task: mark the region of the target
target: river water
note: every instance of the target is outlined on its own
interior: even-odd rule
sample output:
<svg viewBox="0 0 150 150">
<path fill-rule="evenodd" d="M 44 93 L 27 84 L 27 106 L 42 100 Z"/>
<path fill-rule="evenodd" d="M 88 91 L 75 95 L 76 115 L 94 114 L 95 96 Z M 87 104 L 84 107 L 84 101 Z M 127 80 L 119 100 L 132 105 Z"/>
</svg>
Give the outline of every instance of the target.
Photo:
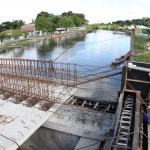
<svg viewBox="0 0 150 150">
<path fill-rule="evenodd" d="M 117 57 L 124 54 L 128 51 L 130 50 L 130 37 L 124 34 L 115 34 L 111 31 L 104 31 L 100 30 L 94 33 L 89 33 L 85 35 L 73 35 L 61 37 L 54 39 L 46 38 L 42 40 L 35 42 L 31 43 L 27 46 L 23 48 L 17 48 L 13 50 L 9 50 L 6 54 L 0 55 L 0 57 L 11 58 L 35 59 L 42 60 L 54 60 L 57 58 L 59 58 L 55 61 L 59 62 L 70 63 L 76 63 L 82 65 L 104 66 L 109 64 Z M 88 89 L 79 89 L 77 90 L 75 95 L 90 97 L 93 97 L 97 99 L 113 99 L 113 96 L 115 96 L 120 87 L 120 75 L 118 75 L 113 78 L 107 78 L 100 81 L 93 82 L 89 83 L 79 86 L 80 88 L 84 88 L 86 87 Z M 74 43 L 76 44 L 67 51 L 60 57 L 59 57 L 67 48 L 73 44 Z"/>
</svg>

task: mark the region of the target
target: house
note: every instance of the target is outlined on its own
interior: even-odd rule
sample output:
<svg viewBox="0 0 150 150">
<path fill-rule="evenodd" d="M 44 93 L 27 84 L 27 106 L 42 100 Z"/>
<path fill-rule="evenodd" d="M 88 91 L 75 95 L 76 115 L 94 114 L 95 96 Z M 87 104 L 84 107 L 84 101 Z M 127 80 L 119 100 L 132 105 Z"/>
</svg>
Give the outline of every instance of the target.
<svg viewBox="0 0 150 150">
<path fill-rule="evenodd" d="M 36 35 L 34 24 L 27 24 L 29 25 L 25 25 L 21 27 L 21 31 L 24 33 L 24 37 L 26 33 L 30 34 L 27 36 L 31 37 Z"/>
</svg>

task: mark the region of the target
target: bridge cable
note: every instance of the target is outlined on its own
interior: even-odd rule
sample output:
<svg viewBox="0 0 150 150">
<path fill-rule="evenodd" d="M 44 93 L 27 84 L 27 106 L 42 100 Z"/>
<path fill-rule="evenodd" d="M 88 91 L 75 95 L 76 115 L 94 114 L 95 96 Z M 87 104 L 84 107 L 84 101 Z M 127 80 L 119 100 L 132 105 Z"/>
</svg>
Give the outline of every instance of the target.
<svg viewBox="0 0 150 150">
<path fill-rule="evenodd" d="M 55 61 L 59 58 L 65 53 L 79 41 L 77 41 L 74 43 L 69 47 L 62 53 L 56 58 L 52 61 L 54 62 Z"/>
</svg>

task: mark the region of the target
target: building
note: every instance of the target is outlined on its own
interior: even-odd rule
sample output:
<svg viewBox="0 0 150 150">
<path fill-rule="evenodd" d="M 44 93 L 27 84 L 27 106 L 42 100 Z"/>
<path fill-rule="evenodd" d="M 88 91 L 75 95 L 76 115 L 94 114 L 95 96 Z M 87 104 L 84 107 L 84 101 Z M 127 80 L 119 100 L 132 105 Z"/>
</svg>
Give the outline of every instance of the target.
<svg viewBox="0 0 150 150">
<path fill-rule="evenodd" d="M 29 37 L 35 36 L 36 35 L 35 28 L 33 24 L 27 24 L 29 25 L 25 25 L 21 27 L 21 30 L 24 34 L 24 38 L 26 33 L 27 34 L 28 34 Z"/>
</svg>

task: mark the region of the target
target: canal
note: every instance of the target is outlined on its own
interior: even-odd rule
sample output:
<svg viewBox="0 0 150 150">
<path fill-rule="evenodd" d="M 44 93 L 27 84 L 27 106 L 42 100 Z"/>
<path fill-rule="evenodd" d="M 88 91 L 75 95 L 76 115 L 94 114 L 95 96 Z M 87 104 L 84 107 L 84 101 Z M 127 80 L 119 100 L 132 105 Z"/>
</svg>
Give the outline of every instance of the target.
<svg viewBox="0 0 150 150">
<path fill-rule="evenodd" d="M 119 56 L 124 54 L 130 50 L 130 37 L 124 34 L 114 34 L 113 31 L 104 31 L 100 30 L 94 33 L 89 33 L 85 35 L 75 35 L 65 36 L 54 39 L 46 38 L 42 40 L 35 42 L 31 43 L 27 46 L 22 48 L 17 48 L 13 50 L 9 50 L 6 54 L 0 55 L 0 57 L 11 58 L 35 59 L 42 60 L 54 60 L 58 57 L 57 62 L 72 63 L 76 63 L 80 65 L 86 65 L 87 70 L 89 65 L 96 66 L 103 66 L 111 64 L 112 60 Z M 89 83 L 79 86 L 78 87 L 74 95 L 80 96 L 91 97 L 96 99 L 111 100 L 115 100 L 115 97 L 120 87 L 120 80 L 122 76 L 118 75 L 113 77 L 107 78 L 102 80 Z M 62 55 L 62 56 L 58 58 L 66 49 L 74 43 L 76 44 Z"/>
</svg>

